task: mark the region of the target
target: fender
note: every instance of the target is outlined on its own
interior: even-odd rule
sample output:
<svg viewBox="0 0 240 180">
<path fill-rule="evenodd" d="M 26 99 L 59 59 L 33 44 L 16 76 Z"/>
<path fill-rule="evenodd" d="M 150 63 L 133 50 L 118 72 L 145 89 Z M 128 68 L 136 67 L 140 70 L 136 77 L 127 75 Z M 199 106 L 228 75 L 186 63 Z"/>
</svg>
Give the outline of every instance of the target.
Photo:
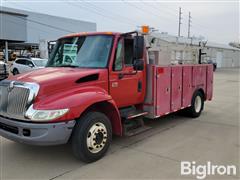
<svg viewBox="0 0 240 180">
<path fill-rule="evenodd" d="M 192 92 L 192 97 L 193 95 L 196 91 L 200 91 L 203 95 L 204 97 L 204 101 L 208 100 L 207 99 L 206 95 L 206 91 L 204 91 L 205 87 L 203 85 L 199 85 L 195 87 Z"/>
<path fill-rule="evenodd" d="M 107 92 L 107 91 L 100 87 L 94 86 L 87 86 L 89 87 L 84 87 L 73 89 L 59 93 L 47 97 L 37 97 L 36 101 L 34 104 L 33 108 L 36 109 L 48 110 L 55 109 L 63 109 L 68 108 L 69 112 L 65 115 L 57 119 L 50 121 L 53 122 L 59 122 L 77 119 L 90 107 L 96 104 L 103 102 L 107 103 L 107 106 L 101 108 L 101 109 L 106 111 L 106 115 L 111 117 L 110 120 L 112 124 L 113 129 L 113 133 L 118 135 L 122 135 L 122 128 L 120 114 L 116 105 L 114 101 L 111 96 Z M 107 111 L 112 111 L 110 112 Z"/>
</svg>

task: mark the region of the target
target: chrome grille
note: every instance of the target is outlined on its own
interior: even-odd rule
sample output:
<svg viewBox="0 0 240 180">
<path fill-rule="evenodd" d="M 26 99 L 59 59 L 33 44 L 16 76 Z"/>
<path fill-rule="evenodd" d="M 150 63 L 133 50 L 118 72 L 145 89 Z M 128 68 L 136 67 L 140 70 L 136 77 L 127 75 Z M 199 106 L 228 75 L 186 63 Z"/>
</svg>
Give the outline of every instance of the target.
<svg viewBox="0 0 240 180">
<path fill-rule="evenodd" d="M 9 92 L 8 96 L 8 100 L 7 113 L 21 116 L 19 115 L 24 115 L 27 106 L 29 94 L 29 89 L 19 87 L 15 87 Z"/>
<path fill-rule="evenodd" d="M 0 86 L 0 114 L 4 116 L 15 118 L 20 118 L 24 117 L 24 113 L 26 112 L 29 101 L 30 89 L 23 87 L 25 86 L 14 85 L 14 86 L 10 88 L 10 83 L 8 80 L 7 82 L 1 83 Z"/>
<path fill-rule="evenodd" d="M 2 114 L 7 111 L 8 99 L 8 91 L 6 86 L 1 86 L 0 89 L 0 113 Z"/>
</svg>

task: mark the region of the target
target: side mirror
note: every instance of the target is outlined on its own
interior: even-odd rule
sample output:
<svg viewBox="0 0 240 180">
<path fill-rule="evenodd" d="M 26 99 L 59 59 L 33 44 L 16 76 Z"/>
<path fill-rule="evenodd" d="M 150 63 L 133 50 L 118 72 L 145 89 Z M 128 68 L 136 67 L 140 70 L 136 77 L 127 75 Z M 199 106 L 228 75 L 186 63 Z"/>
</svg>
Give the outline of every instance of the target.
<svg viewBox="0 0 240 180">
<path fill-rule="evenodd" d="M 133 66 L 134 70 L 139 71 L 143 71 L 144 69 L 144 63 L 143 59 L 136 59 L 138 60 L 134 60 Z"/>
<path fill-rule="evenodd" d="M 30 63 L 28 66 L 32 68 L 34 67 L 34 65 Z"/>
<path fill-rule="evenodd" d="M 134 59 L 137 60 L 141 59 L 143 58 L 144 44 L 144 37 L 142 36 L 135 36 L 134 39 Z"/>
</svg>

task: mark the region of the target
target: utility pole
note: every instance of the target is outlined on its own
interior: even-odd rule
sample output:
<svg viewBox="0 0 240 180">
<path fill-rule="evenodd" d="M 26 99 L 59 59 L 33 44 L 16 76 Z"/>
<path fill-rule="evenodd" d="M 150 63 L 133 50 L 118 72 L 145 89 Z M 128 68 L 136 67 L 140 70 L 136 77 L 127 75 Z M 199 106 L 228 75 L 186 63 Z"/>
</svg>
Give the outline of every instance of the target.
<svg viewBox="0 0 240 180">
<path fill-rule="evenodd" d="M 5 62 L 7 63 L 9 59 L 8 48 L 8 41 L 5 41 Z"/>
<path fill-rule="evenodd" d="M 179 7 L 179 18 L 178 31 L 178 37 L 180 37 L 181 33 L 181 27 L 182 21 L 181 23 L 182 19 L 182 14 L 181 7 Z"/>
<path fill-rule="evenodd" d="M 191 20 L 192 16 L 191 18 L 191 12 L 189 12 L 188 21 L 188 38 L 190 38 L 190 33 L 191 23 L 192 21 Z"/>
</svg>

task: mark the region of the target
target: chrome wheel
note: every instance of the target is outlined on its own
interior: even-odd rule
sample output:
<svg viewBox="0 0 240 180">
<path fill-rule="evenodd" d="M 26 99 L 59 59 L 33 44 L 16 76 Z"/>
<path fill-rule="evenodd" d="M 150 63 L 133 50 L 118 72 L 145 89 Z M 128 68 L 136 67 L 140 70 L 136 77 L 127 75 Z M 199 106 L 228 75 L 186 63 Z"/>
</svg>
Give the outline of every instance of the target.
<svg viewBox="0 0 240 180">
<path fill-rule="evenodd" d="M 93 153 L 97 153 L 103 149 L 106 143 L 108 134 L 107 135 L 107 130 L 106 126 L 102 123 L 98 122 L 100 123 L 95 123 L 89 130 L 87 136 L 87 146 L 90 152 Z"/>
<path fill-rule="evenodd" d="M 200 95 L 196 96 L 194 104 L 196 114 L 197 112 L 198 114 L 201 110 L 202 104 L 202 100 L 200 96 L 198 96 Z"/>
</svg>

